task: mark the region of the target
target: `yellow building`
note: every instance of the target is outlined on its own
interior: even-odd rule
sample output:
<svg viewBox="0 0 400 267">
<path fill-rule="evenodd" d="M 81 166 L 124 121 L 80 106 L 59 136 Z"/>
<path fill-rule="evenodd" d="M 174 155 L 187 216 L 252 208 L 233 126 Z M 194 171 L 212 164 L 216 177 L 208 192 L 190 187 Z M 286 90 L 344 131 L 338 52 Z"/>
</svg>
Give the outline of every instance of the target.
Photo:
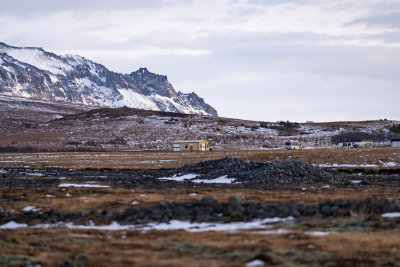
<svg viewBox="0 0 400 267">
<path fill-rule="evenodd" d="M 181 141 L 177 141 L 173 142 L 172 147 L 173 151 L 207 151 L 212 150 L 211 146 L 211 142 L 204 140 L 185 140 Z"/>
</svg>

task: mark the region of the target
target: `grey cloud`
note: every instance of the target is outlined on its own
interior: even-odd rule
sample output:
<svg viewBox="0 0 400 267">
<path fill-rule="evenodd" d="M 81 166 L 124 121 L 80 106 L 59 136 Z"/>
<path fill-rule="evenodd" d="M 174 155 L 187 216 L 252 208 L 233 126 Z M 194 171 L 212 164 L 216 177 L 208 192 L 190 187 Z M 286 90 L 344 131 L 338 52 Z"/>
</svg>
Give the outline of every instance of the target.
<svg viewBox="0 0 400 267">
<path fill-rule="evenodd" d="M 79 11 L 92 12 L 92 11 L 108 9 L 110 10 L 127 9 L 152 8 L 156 8 L 161 6 L 163 0 L 148 0 L 144 1 L 138 0 L 82 0 L 57 1 L 53 0 L 37 0 L 33 1 L 17 0 L 7 1 L 9 0 L 1 0 L 0 14 L 7 15 L 12 15 L 20 17 L 31 16 L 46 15 L 46 14 L 64 11 Z"/>
<path fill-rule="evenodd" d="M 333 37 L 309 32 L 256 34 L 251 33 L 221 34 L 211 32 L 205 37 L 194 39 L 187 38 L 178 32 L 154 32 L 148 35 L 136 36 L 124 43 L 114 44 L 112 49 L 139 49 L 143 45 L 151 45 L 161 48 L 165 47 L 178 49 L 185 48 L 210 50 L 212 54 L 193 57 L 189 56 L 156 56 L 142 59 L 160 64 L 169 73 L 175 70 L 167 70 L 172 62 L 180 67 L 186 74 L 182 76 L 195 78 L 199 73 L 206 76 L 208 71 L 217 72 L 221 69 L 229 70 L 238 66 L 251 71 L 263 69 L 285 72 L 291 71 L 312 73 L 324 75 L 332 75 L 364 77 L 372 77 L 379 79 L 399 80 L 397 66 L 400 61 L 400 47 L 371 46 L 331 45 L 319 45 L 318 42 L 330 41 L 353 40 L 353 36 L 345 36 Z M 368 35 L 361 37 L 367 40 L 383 40 L 395 42 L 400 41 L 396 33 L 386 35 Z M 125 72 L 133 70 L 124 67 Z M 112 64 L 117 66 L 120 62 Z"/>
<path fill-rule="evenodd" d="M 289 44 L 294 45 L 301 43 L 308 43 L 345 38 L 341 36 L 334 37 L 323 34 L 319 34 L 311 32 L 298 32 L 284 33 L 280 32 L 260 33 L 239 32 L 235 33 L 223 33 L 211 31 L 203 32 L 202 36 L 194 39 L 188 38 L 182 32 L 169 30 L 171 31 L 162 31 L 152 32 L 146 35 L 134 36 L 121 45 L 121 47 L 134 45 L 137 44 L 145 44 L 150 43 L 157 46 L 180 47 L 189 47 L 197 49 L 208 49 L 213 50 L 222 49 L 228 49 L 234 47 L 246 45 L 256 45 L 281 44 L 285 45 Z"/>
<path fill-rule="evenodd" d="M 236 47 L 215 51 L 212 56 L 229 65 L 238 64 L 246 68 L 252 67 L 263 68 L 285 72 L 294 71 L 313 73 L 327 75 L 353 76 L 362 77 L 371 77 L 379 79 L 399 80 L 397 66 L 400 61 L 400 49 L 395 47 L 391 48 L 383 47 L 334 46 L 302 45 L 252 45 Z"/>
<path fill-rule="evenodd" d="M 252 5 L 267 6 L 284 4 L 291 3 L 296 4 L 300 4 L 305 3 L 312 2 L 312 0 L 266 0 L 247 0 L 247 2 L 245 3 Z"/>
<path fill-rule="evenodd" d="M 367 35 L 363 36 L 366 40 L 379 40 L 389 44 L 400 44 L 400 34 L 397 32 L 386 32 L 384 33 Z"/>
<path fill-rule="evenodd" d="M 399 28 L 400 30 L 400 12 L 393 12 L 389 13 L 383 14 L 356 19 L 346 25 L 359 24 L 365 24 L 370 26 L 374 26 L 378 25 L 379 26 L 388 26 L 392 28 Z"/>
</svg>

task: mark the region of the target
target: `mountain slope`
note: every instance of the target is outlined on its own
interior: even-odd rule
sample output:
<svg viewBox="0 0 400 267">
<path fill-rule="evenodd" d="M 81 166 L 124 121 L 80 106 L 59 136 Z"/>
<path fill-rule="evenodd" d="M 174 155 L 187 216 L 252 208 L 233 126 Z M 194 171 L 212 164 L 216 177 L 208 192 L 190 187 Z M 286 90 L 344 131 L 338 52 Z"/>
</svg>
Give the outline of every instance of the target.
<svg viewBox="0 0 400 267">
<path fill-rule="evenodd" d="M 124 74 L 112 72 L 102 65 L 89 60 L 77 55 L 71 55 L 59 56 L 39 48 L 29 47 L 13 47 L 0 42 L 0 94 L 15 96 L 29 97 L 55 101 L 65 101 L 76 103 L 113 107 L 120 107 L 125 106 L 137 108 L 185 113 L 217 116 L 217 111 L 194 93 L 186 94 L 176 91 L 168 81 L 167 76 L 160 75 L 149 72 L 145 67 L 129 74 Z"/>
</svg>

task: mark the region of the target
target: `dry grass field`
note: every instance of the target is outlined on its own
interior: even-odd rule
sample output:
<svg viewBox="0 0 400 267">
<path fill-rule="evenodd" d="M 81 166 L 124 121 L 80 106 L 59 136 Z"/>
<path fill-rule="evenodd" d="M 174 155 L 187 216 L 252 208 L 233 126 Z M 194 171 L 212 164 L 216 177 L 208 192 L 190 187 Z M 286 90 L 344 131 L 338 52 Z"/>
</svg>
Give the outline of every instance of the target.
<svg viewBox="0 0 400 267">
<path fill-rule="evenodd" d="M 63 263 L 67 266 L 205 266 L 244 266 L 255 259 L 262 260 L 268 266 L 396 266 L 400 259 L 398 238 L 400 234 L 399 230 L 393 231 L 350 233 L 335 233 L 324 236 L 317 236 L 296 230 L 290 230 L 283 234 L 265 234 L 259 231 L 242 231 L 238 233 L 216 232 L 189 233 L 185 231 L 152 231 L 145 233 L 134 231 L 109 231 L 50 229 L 46 230 L 36 229 L 24 229 L 16 231 L 6 230 L 0 231 L 2 252 L 14 266 L 25 266 L 30 263 L 40 262 L 42 266 L 58 266 Z"/>
<path fill-rule="evenodd" d="M 35 168 L 39 168 L 55 166 L 63 168 L 75 168 L 80 169 L 84 168 L 145 169 L 174 168 L 204 160 L 208 160 L 222 158 L 227 156 L 232 157 L 236 157 L 244 160 L 259 161 L 302 161 L 317 164 L 321 164 L 324 168 L 336 164 L 340 167 L 355 168 L 359 167 L 382 168 L 400 168 L 400 149 L 387 147 L 368 148 L 340 149 L 332 148 L 325 148 L 298 150 L 286 150 L 282 149 L 266 150 L 215 150 L 211 152 L 187 152 L 155 151 L 107 152 L 64 152 L 42 153 L 4 153 L 0 154 L 0 167 L 20 167 L 29 166 Z"/>
<path fill-rule="evenodd" d="M 65 228 L 38 228 L 0 229 L 0 265 L 5 266 L 194 266 L 254 266 L 258 262 L 262 266 L 400 266 L 400 228 L 385 228 L 379 225 L 398 225 L 400 218 L 384 219 L 378 216 L 358 214 L 354 216 L 329 218 L 307 217 L 264 225 L 263 229 L 194 232 L 181 230 L 162 231 L 73 229 Z M 300 187 L 289 190 L 269 190 L 222 187 L 197 187 L 178 189 L 161 189 L 138 187 L 126 188 L 97 180 L 96 184 L 111 187 L 105 188 L 61 188 L 56 185 L 32 188 L 20 186 L 1 186 L 0 191 L 1 201 L 0 212 L 19 212 L 29 205 L 40 211 L 55 209 L 61 212 L 120 211 L 133 207 L 148 207 L 161 202 L 200 201 L 205 196 L 210 196 L 219 201 L 227 201 L 232 196 L 238 196 L 244 201 L 253 201 L 259 203 L 288 203 L 292 201 L 313 205 L 327 200 L 346 199 L 362 199 L 374 197 L 400 201 L 399 187 L 385 187 L 372 185 L 328 188 L 317 186 Z M 124 169 L 147 169 L 174 168 L 196 162 L 229 156 L 254 161 L 301 161 L 340 168 L 395 169 L 400 167 L 400 150 L 393 148 L 345 149 L 321 148 L 295 151 L 279 150 L 238 151 L 226 150 L 207 152 L 176 152 L 164 151 L 134 152 L 8 153 L 0 154 L 0 168 L 20 168 L 28 170 L 55 167 L 76 169 L 97 168 Z M 47 179 L 47 177 L 26 176 L 27 179 Z"/>
</svg>

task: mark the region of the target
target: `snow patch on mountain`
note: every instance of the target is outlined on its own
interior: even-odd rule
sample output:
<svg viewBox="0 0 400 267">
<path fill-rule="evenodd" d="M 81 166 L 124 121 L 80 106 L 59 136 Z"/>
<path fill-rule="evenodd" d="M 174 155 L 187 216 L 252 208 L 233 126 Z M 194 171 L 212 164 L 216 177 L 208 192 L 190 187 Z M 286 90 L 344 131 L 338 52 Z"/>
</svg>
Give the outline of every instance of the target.
<svg viewBox="0 0 400 267">
<path fill-rule="evenodd" d="M 128 89 L 119 89 L 119 92 L 122 94 L 123 98 L 121 101 L 122 106 L 126 105 L 126 106 L 139 108 L 142 109 L 156 110 L 160 110 L 156 103 L 152 101 L 149 97 L 147 97 L 142 94 L 140 94 Z"/>
<path fill-rule="evenodd" d="M 36 67 L 39 69 L 47 71 L 57 75 L 60 74 L 64 74 L 69 71 L 72 71 L 73 68 L 69 65 L 61 61 L 49 56 L 45 54 L 45 52 L 39 49 L 31 48 L 24 48 L 18 49 L 8 48 L 0 46 L 0 51 L 9 55 L 17 60 L 28 64 Z"/>
<path fill-rule="evenodd" d="M 112 72 L 102 65 L 89 60 L 77 55 L 69 55 L 59 56 L 39 48 L 27 47 L 13 47 L 0 42 L 0 94 L 12 96 L 28 97 L 53 101 L 61 101 L 91 105 L 118 107 L 126 106 L 136 108 L 196 114 L 217 116 L 217 111 L 194 93 L 186 94 L 176 91 L 168 81 L 167 76 L 151 73 L 145 67 L 129 74 L 124 74 Z"/>
</svg>

